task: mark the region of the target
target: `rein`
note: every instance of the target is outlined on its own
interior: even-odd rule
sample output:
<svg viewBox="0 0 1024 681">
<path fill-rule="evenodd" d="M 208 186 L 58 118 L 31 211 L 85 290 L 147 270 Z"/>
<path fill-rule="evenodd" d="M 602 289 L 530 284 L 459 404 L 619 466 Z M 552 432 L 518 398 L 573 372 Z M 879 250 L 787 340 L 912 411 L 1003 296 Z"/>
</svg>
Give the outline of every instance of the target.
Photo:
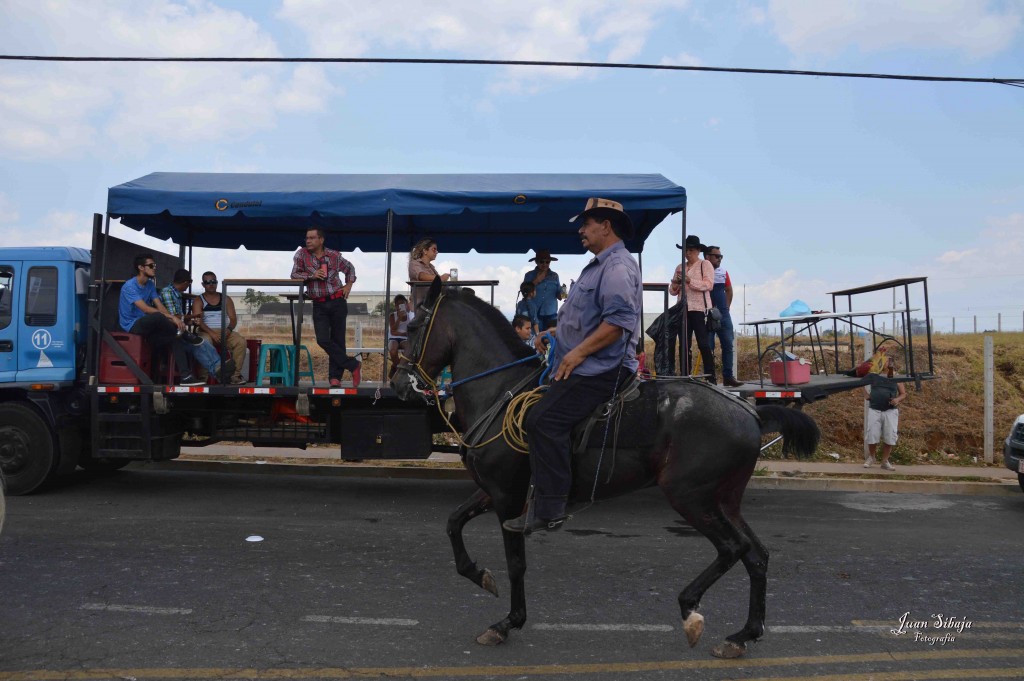
<svg viewBox="0 0 1024 681">
<path fill-rule="evenodd" d="M 460 434 L 451 422 L 441 405 L 441 399 L 453 392 L 456 387 L 525 363 L 537 359 L 543 359 L 545 355 L 535 354 L 492 368 L 458 381 L 440 387 L 422 366 L 421 361 L 426 352 L 427 345 L 440 304 L 446 295 L 442 293 L 438 297 L 424 322 L 427 326 L 426 333 L 416 343 L 411 354 L 417 355 L 415 360 L 400 353 L 400 358 L 405 361 L 407 366 L 399 365 L 398 370 L 408 372 L 413 385 L 413 389 L 422 394 L 427 401 L 433 401 L 440 415 L 457 439 L 460 445 L 468 449 L 480 448 L 504 436 L 508 442 L 507 428 L 511 425 L 506 417 L 501 431 L 486 441 L 470 444 Z M 466 431 L 468 437 L 476 431 L 486 431 L 497 415 L 520 391 L 537 379 L 544 369 L 532 373 L 511 390 L 506 391 L 501 399 Z M 421 389 L 418 378 L 429 387 Z"/>
</svg>

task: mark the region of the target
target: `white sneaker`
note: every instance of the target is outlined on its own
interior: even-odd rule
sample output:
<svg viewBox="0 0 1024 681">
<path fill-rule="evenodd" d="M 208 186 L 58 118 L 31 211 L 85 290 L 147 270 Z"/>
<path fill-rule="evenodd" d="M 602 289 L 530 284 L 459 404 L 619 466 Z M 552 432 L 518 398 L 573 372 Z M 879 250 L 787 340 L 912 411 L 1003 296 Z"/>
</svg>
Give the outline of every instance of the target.
<svg viewBox="0 0 1024 681">
<path fill-rule="evenodd" d="M 868 456 L 865 461 L 863 465 L 864 468 L 870 468 L 874 465 L 875 461 L 874 457 L 870 456 Z"/>
<path fill-rule="evenodd" d="M 887 460 L 882 462 L 881 467 L 881 468 L 885 470 L 893 471 L 895 470 L 895 466 L 888 461 Z"/>
</svg>

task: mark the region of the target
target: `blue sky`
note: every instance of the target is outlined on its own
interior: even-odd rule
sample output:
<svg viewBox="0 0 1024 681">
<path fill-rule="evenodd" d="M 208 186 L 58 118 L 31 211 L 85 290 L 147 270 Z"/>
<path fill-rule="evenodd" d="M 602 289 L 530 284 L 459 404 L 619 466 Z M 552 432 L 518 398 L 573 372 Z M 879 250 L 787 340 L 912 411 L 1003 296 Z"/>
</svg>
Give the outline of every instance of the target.
<svg viewBox="0 0 1024 681">
<path fill-rule="evenodd" d="M 657 172 L 688 189 L 688 231 L 722 247 L 737 293 L 733 316 L 748 320 L 775 315 L 797 297 L 817 308 L 831 307 L 827 291 L 905 276 L 928 276 L 933 316 L 939 329 L 967 327 L 972 314 L 988 329 L 1001 311 L 1005 328 L 1022 328 L 1024 246 L 1024 90 L 1007 86 L 696 73 L 477 66 L 82 64 L 0 62 L 0 243 L 88 245 L 92 213 L 104 211 L 106 188 L 155 171 L 386 173 L 451 172 Z M 0 51 L 15 54 L 134 56 L 248 56 L 429 57 L 606 61 L 984 77 L 1024 78 L 1024 2 L 978 0 L 761 0 L 713 2 L 696 0 L 414 1 L 281 0 L 274 2 L 152 0 L 71 2 L 4 0 L 0 4 Z M 446 254 L 441 243 L 440 267 L 459 267 L 462 277 L 502 280 L 498 302 L 509 310 L 528 258 Z M 197 252 L 196 270 L 214 268 L 223 276 L 287 277 L 289 254 Z M 666 281 L 679 255 L 677 217 L 657 228 L 644 253 L 645 280 Z M 363 289 L 383 289 L 383 255 L 352 253 Z M 562 253 L 556 269 L 566 281 L 579 271 L 585 256 Z"/>
</svg>

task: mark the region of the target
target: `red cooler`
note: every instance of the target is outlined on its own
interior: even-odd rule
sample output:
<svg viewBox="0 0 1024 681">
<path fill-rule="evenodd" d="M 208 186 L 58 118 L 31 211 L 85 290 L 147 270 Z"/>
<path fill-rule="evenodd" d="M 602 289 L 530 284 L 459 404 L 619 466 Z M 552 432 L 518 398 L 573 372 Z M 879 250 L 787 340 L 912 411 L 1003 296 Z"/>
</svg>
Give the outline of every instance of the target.
<svg viewBox="0 0 1024 681">
<path fill-rule="evenodd" d="M 794 360 L 789 360 L 785 362 L 785 371 L 782 361 L 777 360 L 769 363 L 771 382 L 775 385 L 796 385 L 809 383 L 810 379 L 810 365 Z"/>
</svg>

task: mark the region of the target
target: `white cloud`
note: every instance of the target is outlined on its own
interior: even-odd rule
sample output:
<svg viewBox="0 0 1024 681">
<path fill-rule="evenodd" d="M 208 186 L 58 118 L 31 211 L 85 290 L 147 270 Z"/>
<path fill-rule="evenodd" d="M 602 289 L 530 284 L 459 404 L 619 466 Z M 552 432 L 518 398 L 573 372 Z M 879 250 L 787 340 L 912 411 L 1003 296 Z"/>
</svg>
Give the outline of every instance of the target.
<svg viewBox="0 0 1024 681">
<path fill-rule="evenodd" d="M 238 140 L 276 125 L 278 112 L 312 112 L 324 110 L 328 98 L 341 92 L 329 84 L 319 66 L 146 64 L 64 64 L 34 63 L 1 66 L 0 77 L 0 154 L 32 158 L 80 154 L 102 145 L 115 147 L 132 154 L 142 154 L 148 146 L 210 141 L 229 137 Z M 254 20 L 237 11 L 223 9 L 206 0 L 147 0 L 128 3 L 109 0 L 86 3 L 12 1 L 5 3 L 0 39 L 7 51 L 26 54 L 166 56 L 280 56 L 275 42 Z"/>
<path fill-rule="evenodd" d="M 331 83 L 327 77 L 323 67 L 316 64 L 301 64 L 295 68 L 292 79 L 281 91 L 276 102 L 276 108 L 280 111 L 294 113 L 308 113 L 325 111 L 327 107 L 327 101 L 330 97 L 344 95 L 344 89 Z"/>
<path fill-rule="evenodd" d="M 748 321 L 769 317 L 775 317 L 795 300 L 803 300 L 813 309 L 831 309 L 831 301 L 819 293 L 820 299 L 807 296 L 809 292 L 820 292 L 831 290 L 824 281 L 802 279 L 796 270 L 790 268 L 777 277 L 768 280 L 761 284 L 747 285 L 745 294 L 749 306 L 746 317 Z M 742 300 L 739 296 L 734 296 L 733 320 L 743 317 Z"/>
<path fill-rule="evenodd" d="M 54 246 L 69 246 L 90 249 L 92 239 L 92 214 L 53 210 L 47 213 L 36 225 L 21 224 L 16 220 L 11 221 L 10 226 L 0 227 L 0 242 L 6 246 L 21 247 Z M 0 208 L 4 198 L 0 194 Z"/>
<path fill-rule="evenodd" d="M 635 0 L 626 5 L 612 0 L 566 0 L 555 5 L 546 0 L 521 0 L 517 2 L 480 3 L 475 0 L 448 0 L 442 3 L 426 3 L 419 0 L 396 0 L 380 3 L 366 3 L 353 0 L 285 0 L 278 15 L 304 32 L 314 55 L 341 57 L 403 55 L 431 52 L 443 56 L 508 60 L 621 61 L 636 58 L 663 12 L 688 7 L 691 0 Z M 536 82 L 553 78 L 578 78 L 583 70 L 531 68 L 508 69 L 492 90 L 520 92 L 535 89 Z"/>
<path fill-rule="evenodd" d="M 20 215 L 15 205 L 4 192 L 0 192 L 0 224 L 12 224 L 18 222 Z"/>
<path fill-rule="evenodd" d="M 947 264 L 963 262 L 964 260 L 973 256 L 978 252 L 978 249 L 968 249 L 970 250 L 958 251 L 947 251 L 935 259 L 940 263 Z"/>
<path fill-rule="evenodd" d="M 817 54 L 831 56 L 851 47 L 867 52 L 904 48 L 940 49 L 961 52 L 974 59 L 995 54 L 1007 48 L 1021 29 L 1024 10 L 1020 4 L 988 2 L 981 0 L 861 0 L 857 2 L 822 2 L 818 0 L 771 0 L 768 7 L 770 18 L 781 41 L 796 54 Z"/>
<path fill-rule="evenodd" d="M 703 64 L 701 59 L 685 51 L 671 57 L 663 57 L 660 62 L 661 65 L 697 66 L 702 66 Z"/>
</svg>

